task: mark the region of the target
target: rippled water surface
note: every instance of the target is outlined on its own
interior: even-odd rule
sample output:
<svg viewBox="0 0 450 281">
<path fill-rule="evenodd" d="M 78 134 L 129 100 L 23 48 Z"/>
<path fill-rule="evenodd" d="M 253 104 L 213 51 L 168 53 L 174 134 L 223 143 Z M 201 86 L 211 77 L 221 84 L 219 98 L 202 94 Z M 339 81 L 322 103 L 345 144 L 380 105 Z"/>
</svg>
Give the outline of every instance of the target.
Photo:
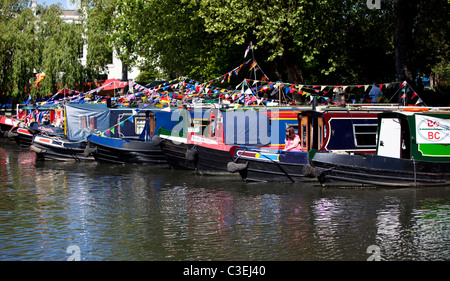
<svg viewBox="0 0 450 281">
<path fill-rule="evenodd" d="M 68 163 L 48 161 L 36 161 L 35 154 L 5 139 L 0 140 L 0 260 L 65 260 L 73 258 L 76 253 L 81 260 L 127 260 L 164 261 L 177 260 L 222 261 L 242 261 L 364 260 L 378 258 L 382 260 L 450 260 L 450 187 L 398 189 L 324 189 L 315 184 L 245 184 L 236 176 L 196 176 L 188 171 L 174 171 L 165 166 L 111 165 L 92 163 Z M 75 246 L 75 252 L 70 250 L 69 246 Z"/>
</svg>

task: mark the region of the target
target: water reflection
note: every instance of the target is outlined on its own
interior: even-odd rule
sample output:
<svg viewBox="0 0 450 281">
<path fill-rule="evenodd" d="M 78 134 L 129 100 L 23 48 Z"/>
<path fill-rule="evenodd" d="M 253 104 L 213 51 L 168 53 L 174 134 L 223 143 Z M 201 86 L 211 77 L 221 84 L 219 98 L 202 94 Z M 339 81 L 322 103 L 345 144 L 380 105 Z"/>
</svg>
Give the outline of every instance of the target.
<svg viewBox="0 0 450 281">
<path fill-rule="evenodd" d="M 80 246 L 82 260 L 368 260 L 367 248 L 373 244 L 380 248 L 382 260 L 449 260 L 449 249 L 450 187 L 426 189 L 373 189 L 367 190 L 341 189 L 323 189 L 312 184 L 246 184 L 236 177 L 208 177 L 196 176 L 189 172 L 171 170 L 164 166 L 104 165 L 88 163 L 36 162 L 34 154 L 0 141 L 0 227 L 2 260 L 65 260 L 70 256 L 66 252 L 68 245 Z"/>
</svg>

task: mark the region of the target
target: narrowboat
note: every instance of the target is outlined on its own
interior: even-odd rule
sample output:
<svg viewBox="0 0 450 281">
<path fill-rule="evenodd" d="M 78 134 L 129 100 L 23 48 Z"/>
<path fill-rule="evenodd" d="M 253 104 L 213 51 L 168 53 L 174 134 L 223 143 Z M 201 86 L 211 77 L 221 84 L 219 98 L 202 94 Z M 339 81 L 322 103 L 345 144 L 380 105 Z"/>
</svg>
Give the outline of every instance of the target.
<svg viewBox="0 0 450 281">
<path fill-rule="evenodd" d="M 41 131 L 33 136 L 30 150 L 36 152 L 37 159 L 42 160 L 76 161 L 95 160 L 92 156 L 83 154 L 87 143 L 87 136 L 92 132 L 109 128 L 110 123 L 109 119 L 110 111 L 104 104 L 66 104 L 64 109 L 65 115 L 65 130 L 58 129 L 62 131 L 56 135 Z"/>
<path fill-rule="evenodd" d="M 424 110 L 420 112 L 409 111 L 385 112 L 378 114 L 378 132 L 377 149 L 375 154 L 362 153 L 347 154 L 315 153 L 311 158 L 311 162 L 314 167 L 317 178 L 323 186 L 339 186 L 352 187 L 357 186 L 380 187 L 411 187 L 450 184 L 450 112 Z"/>
<path fill-rule="evenodd" d="M 207 125 L 208 120 L 203 119 L 204 109 L 200 108 L 196 108 L 195 110 L 191 110 L 185 107 L 173 111 L 171 119 L 176 122 L 172 129 L 164 127 L 159 127 L 157 135 L 153 139 L 154 143 L 159 145 L 170 168 L 182 170 L 195 170 L 196 168 L 195 162 L 196 156 L 195 149 L 193 144 L 188 143 L 187 139 L 189 134 L 194 131 L 202 131 Z M 196 118 L 191 117 L 196 111 Z"/>
<path fill-rule="evenodd" d="M 364 110 L 353 110 L 336 108 L 319 111 L 311 110 L 303 111 L 298 114 L 298 124 L 296 132 L 300 138 L 301 151 L 268 150 L 263 148 L 241 146 L 237 146 L 230 152 L 234 160 L 228 164 L 230 172 L 239 172 L 243 180 L 247 182 L 285 182 L 289 183 L 315 180 L 314 171 L 310 164 L 309 154 L 311 150 L 318 150 L 330 153 L 345 153 L 351 151 L 374 153 L 376 149 L 377 115 L 378 111 Z"/>
<path fill-rule="evenodd" d="M 87 156 L 92 154 L 96 161 L 100 163 L 112 163 L 123 164 L 127 163 L 140 164 L 162 164 L 167 163 L 159 145 L 153 142 L 152 138 L 156 131 L 156 128 L 170 124 L 170 112 L 150 110 L 140 110 L 140 112 L 129 117 L 125 116 L 125 120 L 130 120 L 140 134 L 136 136 L 129 136 L 113 137 L 109 137 L 92 134 L 88 136 L 87 141 L 88 143 L 85 149 L 85 155 Z M 120 130 L 120 125 L 114 127 Z"/>
<path fill-rule="evenodd" d="M 41 107 L 37 108 L 33 107 L 27 107 L 23 109 L 25 109 L 29 112 L 23 121 L 17 124 L 9 131 L 5 135 L 11 140 L 16 142 L 19 146 L 24 147 L 30 147 L 32 143 L 34 135 L 39 134 L 44 134 L 50 136 L 60 136 L 64 134 L 64 131 L 59 128 L 59 126 L 55 126 L 57 120 L 61 120 L 62 110 L 52 107 Z"/>
<path fill-rule="evenodd" d="M 51 125 L 40 124 L 36 122 L 32 122 L 31 124 L 25 127 L 16 126 L 9 131 L 8 134 L 9 139 L 15 141 L 19 146 L 24 147 L 30 147 L 33 141 L 33 137 L 38 134 L 44 134 L 50 136 L 60 136 L 64 135 L 64 131 L 61 129 Z"/>
<path fill-rule="evenodd" d="M 85 156 L 84 152 L 86 145 L 86 141 L 71 141 L 66 138 L 60 137 L 53 137 L 39 134 L 33 136 L 33 141 L 30 147 L 30 150 L 36 152 L 37 159 L 42 160 L 52 160 L 67 161 L 72 160 L 79 161 L 91 160 L 95 159 L 91 156 Z"/>
<path fill-rule="evenodd" d="M 236 144 L 264 147 L 271 150 L 278 149 L 280 145 L 280 136 L 284 135 L 286 126 L 295 125 L 297 116 L 299 109 L 255 109 L 253 110 L 229 111 L 221 110 L 211 111 L 209 125 L 206 131 L 203 131 L 203 136 L 196 133 L 188 134 L 188 142 L 194 145 L 196 156 L 194 160 L 197 172 L 201 174 L 221 174 L 232 175 L 228 170 L 228 163 L 232 160 L 230 152 Z"/>
<path fill-rule="evenodd" d="M 30 146 L 32 142 L 33 135 L 26 127 L 22 127 L 16 126 L 17 127 L 13 127 L 10 131 L 8 131 L 7 135 L 10 140 L 15 142 L 21 147 L 30 147 Z"/>
<path fill-rule="evenodd" d="M 4 137 L 2 136 L 8 137 L 8 132 L 14 127 L 18 126 L 20 123 L 20 121 L 14 118 L 10 118 L 3 115 L 0 115 L 0 137 Z"/>
<path fill-rule="evenodd" d="M 188 133 L 183 137 L 172 134 L 159 134 L 163 138 L 162 147 L 170 166 L 176 169 L 194 170 L 197 174 L 230 175 L 227 166 L 231 159 L 230 151 L 236 143 L 245 145 L 270 146 L 273 150 L 280 147 L 280 129 L 283 135 L 286 124 L 297 126 L 297 115 L 300 109 L 278 109 L 252 108 L 238 109 L 215 108 L 203 110 L 195 110 L 186 116 L 187 120 L 184 131 Z"/>
</svg>

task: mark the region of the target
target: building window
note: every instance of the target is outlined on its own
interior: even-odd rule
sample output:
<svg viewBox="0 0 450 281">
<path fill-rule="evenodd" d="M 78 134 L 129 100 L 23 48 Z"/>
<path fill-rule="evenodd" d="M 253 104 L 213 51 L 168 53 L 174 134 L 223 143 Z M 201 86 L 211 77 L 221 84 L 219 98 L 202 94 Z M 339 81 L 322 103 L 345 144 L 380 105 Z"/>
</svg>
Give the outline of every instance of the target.
<svg viewBox="0 0 450 281">
<path fill-rule="evenodd" d="M 83 57 L 83 52 L 84 52 L 83 48 L 83 44 L 79 44 L 78 47 L 78 59 L 82 59 Z"/>
</svg>

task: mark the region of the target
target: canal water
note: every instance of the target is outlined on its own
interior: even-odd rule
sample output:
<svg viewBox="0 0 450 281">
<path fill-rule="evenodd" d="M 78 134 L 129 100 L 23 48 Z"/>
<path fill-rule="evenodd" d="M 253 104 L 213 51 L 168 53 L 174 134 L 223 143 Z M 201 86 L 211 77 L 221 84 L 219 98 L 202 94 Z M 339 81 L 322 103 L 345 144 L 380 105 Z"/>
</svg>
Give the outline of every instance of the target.
<svg viewBox="0 0 450 281">
<path fill-rule="evenodd" d="M 196 176 L 192 172 L 171 170 L 168 166 L 113 165 L 99 164 L 93 162 L 71 163 L 36 160 L 35 154 L 5 139 L 0 139 L 0 260 L 41 261 L 61 261 L 77 259 L 86 261 L 346 261 L 386 260 L 400 261 L 435 261 L 450 260 L 450 187 L 387 189 L 325 189 L 316 184 L 282 184 L 268 183 L 246 184 L 237 176 Z"/>
</svg>

